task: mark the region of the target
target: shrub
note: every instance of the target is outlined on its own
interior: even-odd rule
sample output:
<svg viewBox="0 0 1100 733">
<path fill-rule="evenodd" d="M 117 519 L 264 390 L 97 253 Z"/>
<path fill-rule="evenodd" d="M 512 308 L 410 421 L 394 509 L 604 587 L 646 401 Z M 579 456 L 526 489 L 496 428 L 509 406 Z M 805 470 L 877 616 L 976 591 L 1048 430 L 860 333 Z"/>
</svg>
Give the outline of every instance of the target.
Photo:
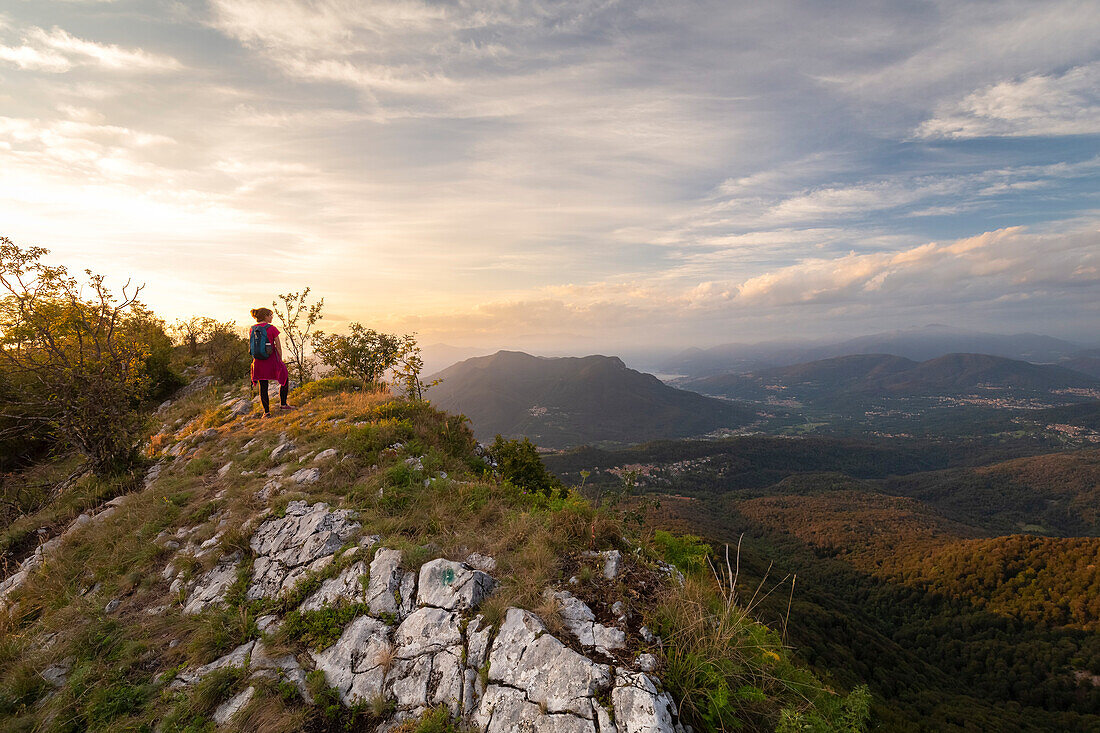
<svg viewBox="0 0 1100 733">
<path fill-rule="evenodd" d="M 774 730 L 783 720 L 786 730 L 839 731 L 862 731 L 870 707 L 864 690 L 857 689 L 847 701 L 828 691 L 808 672 L 794 666 L 777 633 L 751 618 L 746 610 L 723 599 L 712 585 L 699 578 L 688 578 L 683 588 L 669 592 L 655 611 L 655 629 L 665 640 L 665 670 L 663 681 L 678 703 L 682 719 L 697 729 L 715 731 Z"/>
<path fill-rule="evenodd" d="M 701 538 L 691 534 L 679 535 L 663 530 L 656 530 L 653 543 L 662 554 L 665 561 L 670 563 L 687 573 L 703 573 L 706 569 L 706 559 L 711 550 L 710 546 Z"/>
<path fill-rule="evenodd" d="M 314 399 L 334 394 L 359 391 L 363 390 L 366 385 L 362 380 L 354 378 L 337 376 L 316 380 L 300 387 L 293 392 L 292 398 L 299 402 L 307 402 Z"/>
<path fill-rule="evenodd" d="M 525 492 L 541 494 L 548 497 L 557 492 L 561 497 L 567 493 L 559 480 L 548 472 L 538 455 L 536 448 L 526 436 L 522 441 L 504 439 L 499 433 L 489 450 L 490 458 L 496 465 L 502 477 Z"/>
<path fill-rule="evenodd" d="M 84 285 L 62 268 L 40 262 L 49 251 L 36 247 L 22 249 L 6 238 L 0 238 L 0 362 L 3 366 L 5 389 L 11 398 L 0 404 L 0 416 L 14 428 L 30 426 L 29 437 L 39 437 L 44 425 L 53 441 L 69 445 L 87 457 L 97 473 L 109 473 L 135 460 L 134 445 L 142 427 L 136 409 L 142 401 L 164 389 L 173 376 L 167 366 L 167 343 L 162 326 L 137 299 L 142 289 L 124 287 L 118 298 L 107 287 L 103 277 L 89 273 Z"/>
</svg>

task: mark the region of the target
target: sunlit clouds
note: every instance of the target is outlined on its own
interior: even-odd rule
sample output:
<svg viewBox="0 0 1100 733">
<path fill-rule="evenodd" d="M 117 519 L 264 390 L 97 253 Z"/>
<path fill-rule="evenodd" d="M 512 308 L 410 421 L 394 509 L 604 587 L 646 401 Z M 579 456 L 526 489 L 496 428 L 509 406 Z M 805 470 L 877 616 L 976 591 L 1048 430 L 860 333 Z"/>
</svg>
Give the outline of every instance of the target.
<svg viewBox="0 0 1100 733">
<path fill-rule="evenodd" d="M 1087 2 L 938 4 L 870 8 L 859 3 L 669 3 L 603 0 L 466 2 L 314 0 L 213 0 L 199 4 L 119 0 L 112 2 L 14 3 L 0 14 L 0 217 L 6 237 L 49 247 L 59 263 L 146 282 L 146 301 L 169 318 L 201 312 L 237 321 L 276 293 L 309 285 L 330 304 L 330 331 L 351 320 L 421 333 L 421 341 L 552 350 L 611 350 L 625 344 L 711 344 L 729 340 L 857 332 L 941 321 L 1000 331 L 1034 330 L 1099 340 L 1100 160 L 1100 9 Z"/>
</svg>

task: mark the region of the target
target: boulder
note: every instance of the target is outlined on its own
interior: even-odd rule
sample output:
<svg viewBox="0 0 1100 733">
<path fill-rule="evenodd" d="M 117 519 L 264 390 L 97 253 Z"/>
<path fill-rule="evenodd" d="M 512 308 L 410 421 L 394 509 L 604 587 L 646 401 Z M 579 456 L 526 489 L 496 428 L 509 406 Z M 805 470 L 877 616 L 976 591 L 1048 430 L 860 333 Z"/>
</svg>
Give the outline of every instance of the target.
<svg viewBox="0 0 1100 733">
<path fill-rule="evenodd" d="M 568 713 L 591 720 L 595 715 L 591 700 L 600 692 L 611 686 L 611 669 L 606 665 L 597 663 L 568 648 L 560 641 L 549 634 L 540 620 L 529 611 L 513 608 L 508 610 L 490 654 L 489 682 L 523 691 L 529 701 L 544 707 L 547 713 Z M 479 717 L 490 700 L 489 689 L 479 709 Z"/>
<path fill-rule="evenodd" d="M 391 637 L 392 628 L 380 620 L 367 616 L 360 616 L 347 626 L 339 639 L 330 647 L 320 652 L 310 652 L 317 669 L 324 672 L 327 684 L 337 690 L 345 704 L 351 705 L 358 701 L 368 702 L 384 694 L 386 674 L 392 664 L 394 653 Z"/>
<path fill-rule="evenodd" d="M 419 572 L 418 591 L 418 604 L 426 606 L 432 606 L 449 610 L 475 610 L 491 592 L 495 585 L 493 578 L 480 570 L 474 570 L 468 565 L 440 558 L 424 564 Z"/>
<path fill-rule="evenodd" d="M 366 592 L 366 602 L 373 614 L 390 614 L 401 620 L 411 612 L 415 603 L 416 574 L 401 569 L 402 553 L 398 550 L 384 548 L 378 550 L 371 564 Z"/>
</svg>

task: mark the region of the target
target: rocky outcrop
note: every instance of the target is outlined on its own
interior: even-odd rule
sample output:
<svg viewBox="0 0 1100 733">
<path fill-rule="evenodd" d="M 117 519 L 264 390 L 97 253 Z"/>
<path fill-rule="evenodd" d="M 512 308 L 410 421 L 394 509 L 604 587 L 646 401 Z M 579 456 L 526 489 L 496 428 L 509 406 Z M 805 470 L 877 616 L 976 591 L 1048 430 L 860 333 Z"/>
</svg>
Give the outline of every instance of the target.
<svg viewBox="0 0 1100 733">
<path fill-rule="evenodd" d="M 627 667 L 616 661 L 630 658 L 626 631 L 598 622 L 590 606 L 568 591 L 550 590 L 572 645 L 554 636 L 533 612 L 509 607 L 498 630 L 476 612 L 497 584 L 491 575 L 466 563 L 438 557 L 414 572 L 404 567 L 402 551 L 381 547 L 371 560 L 352 558 L 298 606 L 305 613 L 340 604 L 359 604 L 364 611 L 350 622 L 331 646 L 309 652 L 313 664 L 345 704 L 386 703 L 395 711 L 389 725 L 441 706 L 485 732 L 548 731 L 571 733 L 682 733 L 675 704 L 651 674 L 657 659 L 644 653 Z M 320 503 L 290 502 L 285 516 L 266 520 L 252 536 L 250 545 L 256 554 L 248 596 L 255 599 L 273 598 L 292 589 L 299 579 L 334 562 L 337 551 L 361 529 L 353 514 Z M 304 669 L 292 655 L 272 659 L 261 641 L 250 641 L 208 665 L 180 673 L 170 685 L 177 689 L 191 685 L 210 672 L 232 665 L 246 670 L 250 676 L 277 676 L 293 683 L 308 700 Z M 238 558 L 228 556 L 196 583 L 184 611 L 193 614 L 217 602 L 231 578 L 235 578 Z M 215 714 L 220 724 L 229 722 L 250 700 L 251 685 L 221 705 Z M 278 629 L 278 619 L 264 616 L 262 627 L 272 634 Z M 491 557 L 470 557 L 483 567 L 495 567 Z M 364 537 L 357 547 L 371 548 L 379 538 Z M 604 554 L 605 568 L 613 562 Z"/>
<path fill-rule="evenodd" d="M 276 597 L 292 588 L 309 573 L 318 571 L 332 560 L 335 552 L 360 529 L 360 524 L 354 520 L 353 513 L 346 510 L 330 511 L 328 504 L 320 503 L 310 506 L 302 500 L 288 503 L 285 516 L 264 522 L 252 537 L 249 545 L 256 554 L 251 582 L 246 593 L 248 601 Z"/>
</svg>

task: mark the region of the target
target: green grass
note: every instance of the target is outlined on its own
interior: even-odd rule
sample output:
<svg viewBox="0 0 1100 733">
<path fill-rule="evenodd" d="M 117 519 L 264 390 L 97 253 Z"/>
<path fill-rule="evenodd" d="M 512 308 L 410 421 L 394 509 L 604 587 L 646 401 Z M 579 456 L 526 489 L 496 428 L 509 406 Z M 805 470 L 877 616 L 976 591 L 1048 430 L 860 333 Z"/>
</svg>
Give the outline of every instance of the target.
<svg viewBox="0 0 1100 733">
<path fill-rule="evenodd" d="M 249 540 L 259 523 L 243 524 L 265 508 L 279 518 L 290 500 L 322 501 L 357 512 L 364 533 L 382 535 L 381 545 L 402 550 L 405 568 L 412 571 L 436 556 L 459 558 L 474 550 L 497 558 L 499 587 L 481 609 L 489 623 L 498 623 L 510 605 L 544 610 L 543 590 L 575 571 L 607 597 L 625 597 L 625 586 L 600 584 L 600 574 L 568 563 L 582 551 L 639 546 L 629 561 L 644 569 L 657 559 L 674 562 L 690 574 L 700 575 L 706 545 L 698 538 L 657 532 L 606 509 L 598 510 L 574 491 L 550 496 L 528 492 L 488 473 L 463 418 L 441 414 L 425 403 L 408 402 L 328 380 L 297 395 L 301 409 L 266 420 L 223 421 L 218 389 L 184 400 L 158 418 L 169 426 L 194 420 L 185 433 L 221 424 L 219 436 L 196 446 L 196 455 L 186 464 L 167 463 L 154 487 L 140 491 L 140 476 L 86 480 L 64 502 L 46 506 L 4 531 L 10 546 L 43 516 L 62 523 L 82 506 L 121 493 L 134 493 L 114 516 L 74 534 L 44 573 L 35 575 L 19 593 L 20 614 L 0 621 L 0 711 L 5 729 L 45 729 L 53 719 L 61 730 L 148 730 L 156 719 L 171 722 L 167 730 L 211 731 L 210 712 L 246 684 L 237 671 L 213 675 L 185 694 L 168 694 L 162 685 L 180 668 L 203 664 L 260 635 L 254 619 L 268 612 L 283 617 L 283 627 L 266 641 L 282 653 L 324 649 L 339 637 L 347 623 L 366 610 L 360 603 L 301 613 L 295 608 L 324 581 L 358 560 L 370 562 L 371 552 L 348 551 L 280 598 L 245 602 L 252 558 Z M 775 725 L 836 725 L 849 708 L 796 666 L 775 636 L 740 611 L 720 614 L 704 580 L 694 579 L 680 596 L 635 598 L 636 611 L 654 622 L 666 639 L 668 685 L 697 729 L 732 729 L 731 709 L 744 719 Z M 234 724 L 240 730 L 351 730 L 377 722 L 391 712 L 384 699 L 348 710 L 314 673 L 316 706 L 304 707 L 294 691 L 278 681 L 257 682 L 257 695 Z M 191 532 L 180 542 L 199 542 L 221 531 L 220 552 L 241 554 L 242 562 L 225 606 L 186 618 L 175 607 L 154 617 L 142 613 L 146 607 L 173 602 L 161 572 L 169 558 L 190 578 L 218 561 L 218 551 L 199 559 L 166 550 L 161 532 L 173 537 L 179 527 Z M 312 486 L 289 489 L 266 505 L 255 494 L 268 480 L 262 473 L 281 432 L 296 441 L 298 457 L 332 447 L 346 458 L 322 466 L 323 480 Z M 70 656 L 76 660 L 65 687 L 51 696 L 36 671 Z M 446 710 L 434 710 L 401 730 L 425 732 L 458 730 Z M 112 597 L 124 601 L 114 616 L 104 616 L 103 606 Z M 237 469 L 218 479 L 212 472 L 232 459 Z M 173 445 L 168 431 L 152 450 Z M 57 634 L 50 649 L 40 643 L 46 634 Z M 423 472 L 404 463 L 419 457 Z M 449 478 L 423 483 L 445 472 Z"/>
</svg>

